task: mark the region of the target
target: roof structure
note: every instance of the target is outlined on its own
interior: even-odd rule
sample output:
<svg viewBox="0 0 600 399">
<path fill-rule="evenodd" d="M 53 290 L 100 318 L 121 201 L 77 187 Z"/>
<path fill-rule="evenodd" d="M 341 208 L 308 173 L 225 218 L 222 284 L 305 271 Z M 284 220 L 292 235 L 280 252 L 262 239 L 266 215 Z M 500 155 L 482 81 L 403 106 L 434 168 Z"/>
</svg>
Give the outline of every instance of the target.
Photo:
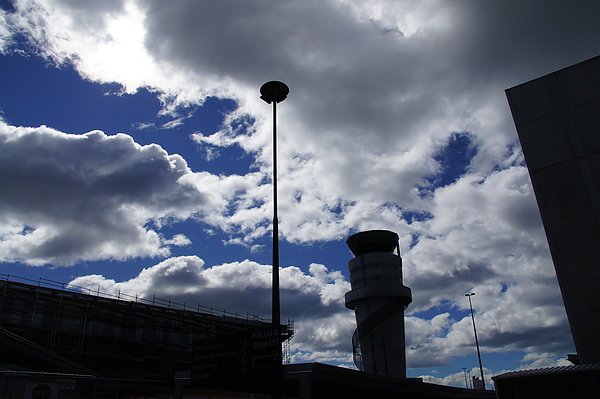
<svg viewBox="0 0 600 399">
<path fill-rule="evenodd" d="M 535 376 L 550 375 L 572 373 L 595 372 L 600 372 L 600 363 L 596 363 L 594 364 L 575 365 L 569 366 L 563 366 L 543 368 L 520 370 L 513 371 L 497 375 L 491 378 L 494 380 L 510 378 L 528 377 Z"/>
</svg>

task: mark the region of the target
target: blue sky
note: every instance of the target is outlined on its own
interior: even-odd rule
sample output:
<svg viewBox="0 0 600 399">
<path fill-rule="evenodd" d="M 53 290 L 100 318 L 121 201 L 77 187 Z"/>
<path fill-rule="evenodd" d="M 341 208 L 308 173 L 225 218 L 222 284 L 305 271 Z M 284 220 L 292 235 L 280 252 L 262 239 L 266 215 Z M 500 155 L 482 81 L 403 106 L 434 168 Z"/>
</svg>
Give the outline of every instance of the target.
<svg viewBox="0 0 600 399">
<path fill-rule="evenodd" d="M 355 326 L 353 314 L 343 307 L 343 294 L 349 290 L 346 265 L 351 256 L 343 240 L 354 231 L 388 228 L 399 233 L 406 285 L 413 289 L 413 301 L 406 313 L 408 374 L 443 384 L 464 385 L 462 368 L 475 369 L 477 361 L 465 292 L 476 292 L 474 304 L 486 375 L 519 368 L 563 364 L 573 346 L 531 186 L 504 95 L 507 88 L 598 54 L 597 5 L 577 4 L 568 9 L 560 2 L 476 2 L 358 2 L 337 0 L 269 5 L 259 2 L 80 2 L 20 0 L 0 3 L 0 173 L 0 273 L 69 282 L 92 289 L 146 296 L 156 295 L 243 313 L 270 314 L 271 108 L 259 99 L 259 87 L 268 80 L 283 80 L 291 87 L 289 98 L 278 107 L 282 314 L 295 320 L 292 362 L 316 361 L 351 366 L 350 338 Z"/>
</svg>

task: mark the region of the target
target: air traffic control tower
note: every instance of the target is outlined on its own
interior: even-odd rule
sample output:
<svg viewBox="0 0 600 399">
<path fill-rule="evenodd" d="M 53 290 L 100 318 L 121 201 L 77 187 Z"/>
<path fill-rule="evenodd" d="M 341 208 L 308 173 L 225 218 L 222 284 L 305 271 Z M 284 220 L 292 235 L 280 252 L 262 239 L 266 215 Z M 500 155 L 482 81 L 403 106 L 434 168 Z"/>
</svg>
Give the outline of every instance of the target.
<svg viewBox="0 0 600 399">
<path fill-rule="evenodd" d="M 348 262 L 352 290 L 345 295 L 346 307 L 355 311 L 357 327 L 352 339 L 356 366 L 361 370 L 382 375 L 406 378 L 404 311 L 412 299 L 411 290 L 402 284 L 402 260 L 399 253 L 398 234 L 385 230 L 372 230 L 354 234 L 345 241 L 355 257 Z"/>
</svg>

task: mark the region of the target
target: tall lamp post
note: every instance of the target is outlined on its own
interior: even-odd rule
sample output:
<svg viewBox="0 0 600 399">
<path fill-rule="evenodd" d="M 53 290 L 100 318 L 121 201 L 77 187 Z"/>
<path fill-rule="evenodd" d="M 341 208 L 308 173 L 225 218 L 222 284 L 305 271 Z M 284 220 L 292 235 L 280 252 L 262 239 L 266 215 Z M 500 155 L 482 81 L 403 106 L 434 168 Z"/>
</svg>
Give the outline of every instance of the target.
<svg viewBox="0 0 600 399">
<path fill-rule="evenodd" d="M 280 303 L 279 280 L 279 249 L 277 199 L 277 173 L 276 116 L 276 107 L 278 103 L 286 99 L 289 92 L 289 88 L 285 83 L 278 81 L 269 81 L 261 86 L 260 91 L 260 98 L 269 104 L 273 104 L 273 199 L 273 227 L 272 250 L 272 323 L 273 329 L 279 332 L 278 338 L 281 336 L 279 331 L 280 325 Z M 282 360 L 281 351 L 281 345 L 278 345 L 278 361 L 280 364 Z"/>
<path fill-rule="evenodd" d="M 478 339 L 476 329 L 474 316 L 472 304 L 471 297 L 475 295 L 475 293 L 469 293 L 464 296 L 468 297 L 469 301 L 472 320 L 476 345 L 478 358 L 481 377 L 483 389 L 485 390 L 485 383 L 483 370 Z"/>
</svg>

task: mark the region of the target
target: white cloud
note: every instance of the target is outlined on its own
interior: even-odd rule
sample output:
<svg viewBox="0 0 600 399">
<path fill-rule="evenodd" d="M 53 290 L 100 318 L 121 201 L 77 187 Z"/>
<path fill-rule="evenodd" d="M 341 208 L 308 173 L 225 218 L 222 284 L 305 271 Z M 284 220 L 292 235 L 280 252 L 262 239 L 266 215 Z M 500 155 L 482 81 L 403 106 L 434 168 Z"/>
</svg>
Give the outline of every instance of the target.
<svg viewBox="0 0 600 399">
<path fill-rule="evenodd" d="M 474 367 L 472 369 L 450 374 L 446 376 L 440 377 L 427 374 L 420 376 L 424 382 L 445 385 L 449 385 L 463 388 L 467 386 L 470 388 L 472 385 L 472 378 L 475 377 L 480 378 L 480 369 Z M 483 369 L 486 382 L 486 388 L 490 390 L 494 386 L 490 369 L 484 367 Z M 467 384 L 465 381 L 465 372 L 467 375 Z"/>
<path fill-rule="evenodd" d="M 351 354 L 346 350 L 341 351 L 337 350 L 311 351 L 305 352 L 295 349 L 296 345 L 294 341 L 292 341 L 292 348 L 291 363 L 308 363 L 317 362 L 331 364 L 335 364 L 342 367 L 355 368 Z"/>
<path fill-rule="evenodd" d="M 190 242 L 184 236 L 178 235 L 166 241 L 148 223 L 153 223 L 158 226 L 166 220 L 188 219 L 205 201 L 206 196 L 181 180 L 189 171 L 186 162 L 177 155 L 169 155 L 158 145 L 139 146 L 127 135 L 107 136 L 98 130 L 81 135 L 69 135 L 43 126 L 38 128 L 15 127 L 0 123 L 0 140 L 3 150 L 0 154 L 0 165 L 3 187 L 0 193 L 0 217 L 3 227 L 0 237 L 0 259 L 5 262 L 21 262 L 33 265 L 49 264 L 70 264 L 82 260 L 109 259 L 123 259 L 134 257 L 169 256 L 169 245 L 183 245 Z"/>
<path fill-rule="evenodd" d="M 452 300 L 473 287 L 485 282 L 496 289 L 503 284 L 515 285 L 534 279 L 547 285 L 553 294 L 558 294 L 554 273 L 534 198 L 529 182 L 527 171 L 524 167 L 510 167 L 485 176 L 467 174 L 451 185 L 438 189 L 434 192 L 430 209 L 431 219 L 415 224 L 415 232 L 420 234 L 418 242 L 405 253 L 405 278 L 414 289 L 414 308 L 422 309 L 444 300 Z"/>
<path fill-rule="evenodd" d="M 0 54 L 5 52 L 11 40 L 11 33 L 7 25 L 8 24 L 6 20 L 5 11 L 0 10 Z"/>
<path fill-rule="evenodd" d="M 555 354 L 540 352 L 542 353 L 531 353 L 527 354 L 523 357 L 522 364 L 522 369 L 544 368 L 549 367 L 572 366 L 572 364 L 565 357 L 557 358 Z"/>
<path fill-rule="evenodd" d="M 270 319 L 271 301 L 271 267 L 247 260 L 206 267 L 203 260 L 195 256 L 187 256 L 168 259 L 142 270 L 139 275 L 129 280 L 118 282 L 99 275 L 80 276 L 69 283 L 75 286 L 115 296 L 124 294 L 141 299 L 151 299 L 155 296 L 194 307 L 198 304 L 214 307 L 215 311 L 222 310 L 243 315 L 249 313 Z M 289 318 L 295 320 L 295 335 L 292 345 L 296 358 L 310 358 L 320 361 L 329 361 L 333 358 L 347 361 L 351 335 L 355 326 L 353 313 L 343 307 L 343 296 L 349 289 L 349 283 L 336 271 L 329 271 L 324 265 L 312 265 L 308 274 L 293 266 L 283 267 L 280 271 L 282 318 L 284 322 Z"/>
<path fill-rule="evenodd" d="M 467 174 L 452 184 L 436 190 L 431 200 L 430 219 L 418 223 L 414 230 L 420 233 L 419 241 L 404 253 L 404 283 L 412 288 L 413 302 L 407 310 L 410 315 L 444 304 L 454 306 L 456 310 L 468 311 L 468 301 L 463 295 L 474 290 L 477 295 L 473 298 L 480 342 L 485 352 L 522 349 L 532 354 L 549 350 L 556 354 L 572 351 L 572 343 L 564 309 L 545 238 L 525 167 L 518 166 L 496 171 L 486 176 Z M 442 365 L 453 356 L 471 353 L 473 340 L 470 316 L 465 316 L 459 320 L 437 319 L 445 315 L 441 314 L 428 321 L 407 317 L 408 363 L 413 366 L 428 366 L 434 358 Z"/>
<path fill-rule="evenodd" d="M 180 246 L 178 247 L 190 245 L 191 243 L 190 239 L 184 235 L 182 234 L 177 234 L 172 237 L 172 238 L 167 240 L 163 240 L 163 243 L 167 245 Z"/>
</svg>

